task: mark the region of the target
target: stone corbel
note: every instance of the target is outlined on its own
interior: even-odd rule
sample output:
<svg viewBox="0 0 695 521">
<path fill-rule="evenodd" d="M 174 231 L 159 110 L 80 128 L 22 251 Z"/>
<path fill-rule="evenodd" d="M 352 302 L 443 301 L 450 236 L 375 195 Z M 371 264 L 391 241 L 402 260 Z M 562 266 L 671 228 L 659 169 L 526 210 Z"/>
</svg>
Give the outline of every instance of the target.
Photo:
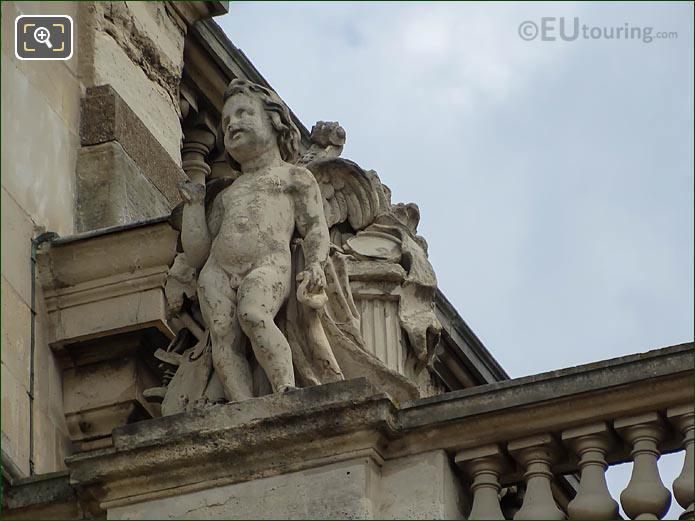
<svg viewBox="0 0 695 521">
<path fill-rule="evenodd" d="M 62 370 L 64 411 L 71 440 L 79 452 L 110 445 L 111 430 L 137 420 L 157 416 L 159 411 L 144 399 L 144 390 L 155 385 L 161 378 L 152 355 L 157 348 L 166 347 L 173 335 L 168 323 L 164 287 L 167 272 L 175 254 L 177 234 L 166 221 L 123 227 L 56 240 L 40 249 L 38 257 L 39 278 L 45 301 L 48 343 L 56 355 Z"/>
</svg>

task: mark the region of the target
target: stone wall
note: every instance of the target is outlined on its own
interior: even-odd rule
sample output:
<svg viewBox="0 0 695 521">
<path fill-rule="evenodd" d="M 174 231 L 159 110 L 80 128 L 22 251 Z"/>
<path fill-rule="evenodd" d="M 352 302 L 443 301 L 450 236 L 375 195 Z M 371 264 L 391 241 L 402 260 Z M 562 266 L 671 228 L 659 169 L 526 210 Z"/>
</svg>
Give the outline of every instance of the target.
<svg viewBox="0 0 695 521">
<path fill-rule="evenodd" d="M 23 475 L 29 475 L 30 446 L 31 310 L 31 241 L 43 228 L 63 235 L 73 233 L 75 166 L 79 146 L 80 86 L 77 67 L 81 51 L 77 48 L 69 61 L 20 61 L 14 56 L 14 19 L 21 14 L 57 14 L 77 17 L 76 2 L 2 2 L 2 8 L 2 201 L 2 316 L 3 326 L 1 370 L 3 404 L 2 411 L 2 447 L 4 464 L 6 458 Z M 62 408 L 62 391 L 58 368 L 45 340 L 45 322 L 40 289 L 35 299 L 36 315 L 33 422 L 34 426 L 34 466 L 37 473 L 51 472 L 64 467 L 63 460 L 68 451 L 67 434 Z"/>
<path fill-rule="evenodd" d="M 81 52 L 78 68 L 84 91 L 81 127 L 81 144 L 77 164 L 77 179 L 76 232 L 130 223 L 166 215 L 179 200 L 177 191 L 170 188 L 186 177 L 180 167 L 182 134 L 180 122 L 179 87 L 184 61 L 183 53 L 187 24 L 169 4 L 157 2 L 84 2 L 79 4 L 77 44 Z"/>
<path fill-rule="evenodd" d="M 179 122 L 178 88 L 183 66 L 183 57 L 185 25 L 175 19 L 165 3 L 155 2 L 85 2 L 80 4 L 80 33 L 77 38 L 83 57 L 78 66 L 85 87 L 110 84 L 125 101 L 175 161 L 180 162 L 181 128 Z"/>
<path fill-rule="evenodd" d="M 465 500 L 453 472 L 446 453 L 440 450 L 384 462 L 365 456 L 305 470 L 179 495 L 172 498 L 158 499 L 111 509 L 108 513 L 108 519 L 305 519 L 314 518 L 337 519 L 461 519 L 465 506 Z"/>
<path fill-rule="evenodd" d="M 32 299 L 31 240 L 47 230 L 62 236 L 166 215 L 179 200 L 174 187 L 185 176 L 180 166 L 181 128 L 179 118 L 178 90 L 182 71 L 185 36 L 191 22 L 225 10 L 219 3 L 99 2 L 2 2 L 2 228 L 2 317 L 4 325 L 2 343 L 2 439 L 3 461 L 16 477 L 30 475 L 30 426 L 33 422 L 34 472 L 43 473 L 64 469 L 63 459 L 70 451 L 64 417 L 60 368 L 47 342 L 45 305 L 38 284 Z M 19 61 L 14 54 L 14 26 L 17 15 L 70 15 L 74 25 L 74 53 L 68 61 Z M 111 111 L 90 119 L 83 108 L 90 93 L 110 103 Z M 32 370 L 34 382 L 33 415 L 30 411 Z M 32 304 L 35 308 L 35 333 L 32 340 Z M 31 343 L 35 346 L 35 364 L 31 364 Z M 96 121 L 108 123 L 95 129 Z"/>
</svg>

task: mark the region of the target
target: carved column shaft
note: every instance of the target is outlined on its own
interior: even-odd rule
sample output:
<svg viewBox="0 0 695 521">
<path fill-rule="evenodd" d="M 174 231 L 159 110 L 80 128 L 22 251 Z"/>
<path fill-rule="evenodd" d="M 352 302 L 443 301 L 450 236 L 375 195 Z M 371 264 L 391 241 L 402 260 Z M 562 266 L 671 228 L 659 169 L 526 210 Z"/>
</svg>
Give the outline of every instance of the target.
<svg viewBox="0 0 695 521">
<path fill-rule="evenodd" d="M 617 519 L 618 513 L 618 504 L 611 496 L 606 483 L 605 472 L 608 466 L 605 457 L 609 447 L 608 426 L 604 423 L 563 432 L 562 438 L 573 448 L 580 458 L 579 467 L 581 472 L 580 485 L 577 495 L 568 505 L 568 512 L 570 519 Z"/>
<path fill-rule="evenodd" d="M 694 502 L 695 490 L 694 468 L 695 464 L 695 434 L 694 413 L 691 405 L 685 406 L 672 408 L 667 411 L 667 415 L 672 422 L 684 436 L 683 445 L 685 452 L 684 464 L 681 472 L 673 483 L 673 494 L 680 506 L 684 508 L 685 512 L 681 515 L 681 519 L 693 519 L 695 508 Z"/>
<path fill-rule="evenodd" d="M 182 147 L 182 167 L 190 180 L 198 184 L 205 185 L 206 178 L 210 175 L 211 169 L 206 162 L 206 158 L 215 147 L 217 128 L 211 114 L 203 107 L 199 106 L 196 92 L 184 82 L 181 86 L 180 99 L 181 119 L 184 137 Z"/>
<path fill-rule="evenodd" d="M 213 132 L 202 130 L 195 130 L 186 133 L 182 149 L 182 168 L 193 182 L 204 185 L 206 177 L 210 175 L 211 169 L 205 160 L 212 149 L 214 145 L 215 138 Z"/>
<path fill-rule="evenodd" d="M 551 435 L 542 435 L 509 443 L 508 449 L 519 462 L 525 470 L 524 478 L 527 485 L 522 507 L 514 516 L 514 520 L 560 520 L 565 519 L 565 515 L 558 507 L 554 499 L 550 484 L 553 477 L 550 464 L 555 460 L 556 448 Z"/>
<path fill-rule="evenodd" d="M 660 477 L 657 462 L 660 455 L 657 445 L 662 438 L 662 430 L 657 413 L 652 413 L 638 417 L 622 419 L 615 422 L 615 427 L 632 447 L 631 453 L 634 462 L 630 480 L 625 490 L 621 493 L 620 500 L 624 510 L 631 519 L 661 519 L 668 511 L 671 500 L 670 493 L 663 483 Z"/>
<path fill-rule="evenodd" d="M 499 496 L 500 488 L 499 477 L 503 468 L 503 453 L 497 445 L 489 445 L 475 449 L 463 451 L 455 456 L 456 463 L 463 467 L 466 472 L 474 479 L 471 488 L 473 495 L 473 504 L 468 519 L 473 520 L 483 519 L 498 520 L 503 520 L 504 516 L 500 507 Z"/>
</svg>

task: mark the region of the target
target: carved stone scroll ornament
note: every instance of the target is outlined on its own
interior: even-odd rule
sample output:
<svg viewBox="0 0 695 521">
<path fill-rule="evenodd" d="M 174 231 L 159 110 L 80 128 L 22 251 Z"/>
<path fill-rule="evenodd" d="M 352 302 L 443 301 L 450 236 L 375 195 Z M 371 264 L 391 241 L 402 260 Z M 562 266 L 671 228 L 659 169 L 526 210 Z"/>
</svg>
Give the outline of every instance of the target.
<svg viewBox="0 0 695 521">
<path fill-rule="evenodd" d="M 233 80 L 227 89 L 221 123 L 225 150 L 242 174 L 227 178 L 209 179 L 205 186 L 188 184 L 181 189 L 185 202 L 172 212 L 171 225 L 181 231 L 179 252 L 171 268 L 165 288 L 172 324 L 179 333 L 168 349 L 156 352 L 165 375 L 163 386 L 146 393 L 152 400 L 161 401 L 163 416 L 220 402 L 237 400 L 364 375 L 398 401 L 414 399 L 420 394 L 415 382 L 387 366 L 366 350 L 360 330 L 360 317 L 351 293 L 347 260 L 374 257 L 373 252 L 359 252 L 362 239 L 375 235 L 390 243 L 393 255 L 379 260 L 403 264 L 407 275 L 403 283 L 399 316 L 417 360 L 426 365 L 440 330 L 432 309 L 436 279 L 426 256 L 426 243 L 416 235 L 417 207 L 390 206 L 388 191 L 372 171 L 366 172 L 351 161 L 339 158 L 346 132 L 336 123 L 319 122 L 312 130 L 312 146 L 302 157 L 298 157 L 299 134 L 285 106 L 273 91 L 245 81 Z"/>
</svg>

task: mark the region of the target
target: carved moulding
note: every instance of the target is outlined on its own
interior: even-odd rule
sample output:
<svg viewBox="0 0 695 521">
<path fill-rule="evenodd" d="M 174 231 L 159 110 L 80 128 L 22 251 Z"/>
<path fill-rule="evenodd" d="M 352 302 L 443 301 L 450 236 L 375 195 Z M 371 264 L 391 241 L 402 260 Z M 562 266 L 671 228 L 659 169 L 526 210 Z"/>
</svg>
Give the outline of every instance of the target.
<svg viewBox="0 0 695 521">
<path fill-rule="evenodd" d="M 46 308 L 37 309 L 38 332 L 46 335 L 46 341 L 55 355 L 61 372 L 63 405 L 68 433 L 77 450 L 89 450 L 111 444 L 111 430 L 134 421 L 159 416 L 159 407 L 145 400 L 144 391 L 161 380 L 161 373 L 154 363 L 152 353 L 159 347 L 165 347 L 174 336 L 167 322 L 164 287 L 169 267 L 175 255 L 176 235 L 166 221 L 155 220 L 142 223 L 105 229 L 56 240 L 41 247 L 37 257 L 38 273 Z"/>
</svg>

